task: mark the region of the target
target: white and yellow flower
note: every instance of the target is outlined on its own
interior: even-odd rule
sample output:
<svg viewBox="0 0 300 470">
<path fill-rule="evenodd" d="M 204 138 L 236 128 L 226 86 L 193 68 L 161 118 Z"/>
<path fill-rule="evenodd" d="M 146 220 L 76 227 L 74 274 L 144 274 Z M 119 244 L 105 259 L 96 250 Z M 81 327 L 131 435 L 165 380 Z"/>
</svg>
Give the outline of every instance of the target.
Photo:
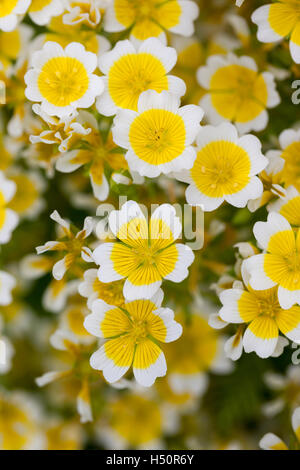
<svg viewBox="0 0 300 470">
<path fill-rule="evenodd" d="M 18 23 L 20 19 L 26 12 L 32 0 L 2 0 L 0 6 L 0 29 L 7 32 L 12 31 L 16 28 Z"/>
<path fill-rule="evenodd" d="M 64 50 L 58 43 L 52 42 L 47 42 L 40 51 L 34 52 L 31 63 L 32 67 L 25 75 L 25 82 L 27 86 L 25 93 L 27 98 L 32 101 L 41 102 L 41 110 L 52 116 L 64 117 L 71 114 L 77 108 L 87 108 L 93 105 L 96 97 L 102 93 L 103 89 L 102 79 L 93 73 L 97 66 L 97 58 L 96 54 L 86 51 L 83 45 L 75 42 L 69 44 Z"/>
<path fill-rule="evenodd" d="M 163 449 L 166 445 L 163 441 L 163 437 L 167 434 L 175 433 L 179 426 L 176 411 L 167 406 L 148 390 L 135 387 L 137 388 L 112 397 L 108 402 L 107 412 L 104 420 L 101 420 L 97 426 L 99 439 L 106 449 L 135 449 L 139 450 L 154 449 Z"/>
<path fill-rule="evenodd" d="M 22 24 L 12 31 L 8 32 L 0 31 L 0 64 L 2 64 L 4 69 L 6 69 L 11 66 L 13 61 L 18 60 L 19 63 L 24 57 L 28 53 L 29 43 L 33 34 L 33 30 L 28 25 Z"/>
<path fill-rule="evenodd" d="M 268 117 L 267 108 L 272 108 L 278 105 L 280 101 L 280 97 L 276 89 L 273 75 L 269 72 L 260 73 L 255 62 L 251 57 L 245 56 L 238 57 L 230 52 L 227 56 L 215 55 L 208 58 L 207 65 L 199 68 L 197 75 L 199 83 L 207 92 L 200 101 L 200 104 L 206 113 L 210 123 L 215 125 L 219 124 L 225 120 L 234 122 L 240 133 L 250 132 L 251 130 L 260 131 L 264 129 L 268 122 Z"/>
<path fill-rule="evenodd" d="M 102 282 L 98 279 L 98 269 L 90 269 L 84 272 L 84 280 L 79 284 L 78 289 L 80 295 L 88 299 L 87 301 L 87 305 L 90 309 L 95 300 L 100 299 L 104 300 L 108 304 L 120 307 L 124 305 L 125 299 L 123 293 L 124 282 L 123 280 L 106 283 Z"/>
<path fill-rule="evenodd" d="M 157 342 L 167 343 L 174 341 L 179 338 L 182 332 L 182 326 L 174 320 L 174 314 L 172 310 L 161 307 L 163 295 L 159 290 L 155 297 L 150 300 L 143 299 L 127 302 L 122 309 L 107 304 L 101 300 L 96 300 L 92 306 L 92 313 L 85 318 L 84 325 L 88 332 L 97 337 L 106 339 L 105 343 L 91 356 L 90 363 L 94 369 L 103 371 L 104 378 L 111 383 L 118 381 L 132 366 L 135 378 L 139 384 L 147 387 L 152 386 L 156 379 L 165 375 L 167 369 L 165 357 Z"/>
<path fill-rule="evenodd" d="M 176 64 L 177 54 L 174 48 L 164 46 L 157 38 L 149 38 L 143 42 L 137 48 L 128 40 L 118 42 L 113 50 L 102 55 L 99 60 L 99 68 L 106 77 L 102 77 L 105 88 L 104 92 L 97 100 L 97 108 L 100 113 L 106 116 L 114 115 L 119 108 L 137 111 L 138 99 L 141 93 L 150 89 L 159 92 L 166 90 L 171 92 L 178 96 L 184 95 L 186 88 L 184 82 L 177 77 L 171 75 L 167 75 Z"/>
<path fill-rule="evenodd" d="M 52 271 L 54 279 L 58 281 L 62 280 L 68 270 L 80 259 L 82 259 L 87 262 L 91 262 L 92 261 L 90 249 L 84 245 L 84 240 L 91 235 L 94 225 L 92 217 L 87 217 L 84 222 L 84 226 L 82 230 L 78 231 L 74 231 L 71 226 L 70 223 L 61 218 L 57 211 L 55 211 L 51 214 L 50 218 L 59 224 L 63 233 L 62 237 L 56 241 L 49 241 L 45 244 L 36 248 L 38 254 L 42 254 L 48 251 L 61 251 L 66 253 L 64 257 L 55 263 Z"/>
<path fill-rule="evenodd" d="M 0 172 L 0 245 L 6 243 L 10 240 L 12 231 L 15 229 L 18 224 L 19 219 L 17 214 L 12 210 L 8 208 L 8 204 L 12 199 L 16 191 L 16 184 L 12 181 L 6 179 L 2 172 Z"/>
<path fill-rule="evenodd" d="M 187 320 L 183 314 L 176 315 L 175 319 L 183 325 L 183 333 L 180 339 L 175 343 L 166 346 L 165 353 L 168 364 L 168 373 L 167 380 L 170 387 L 173 392 L 178 395 L 186 393 L 196 396 L 200 396 L 204 394 L 209 384 L 208 371 L 215 373 L 225 373 L 230 371 L 231 362 L 224 358 L 223 349 L 223 342 L 220 335 L 212 329 L 203 315 L 196 313 L 192 313 Z"/>
<path fill-rule="evenodd" d="M 284 164 L 282 170 L 282 179 L 286 186 L 294 185 L 299 192 L 300 190 L 300 130 L 290 129 L 285 129 L 279 136 L 279 143 L 282 150 L 275 150 L 269 151 L 275 156 L 282 159 Z"/>
<path fill-rule="evenodd" d="M 116 144 L 128 150 L 125 156 L 130 167 L 143 176 L 155 177 L 162 173 L 192 168 L 196 155 L 195 150 L 192 145 L 200 128 L 200 122 L 203 116 L 203 111 L 200 107 L 193 105 L 188 105 L 181 107 L 179 98 L 166 91 L 159 92 L 148 90 L 141 94 L 138 101 L 138 111 L 126 110 L 119 110 L 114 120 L 113 137 Z"/>
<path fill-rule="evenodd" d="M 293 59 L 296 63 L 300 63 L 300 6 L 298 1 L 290 0 L 280 0 L 260 7 L 253 12 L 251 19 L 258 27 L 257 36 L 260 41 L 266 43 L 270 43 L 282 41 L 286 37 L 290 38 L 289 46 L 291 55 Z"/>
<path fill-rule="evenodd" d="M 46 187 L 45 181 L 38 172 L 30 171 L 24 172 L 13 170 L 9 174 L 10 180 L 16 184 L 16 192 L 12 200 L 8 203 L 8 207 L 17 213 L 21 217 L 26 217 L 32 219 L 39 215 L 39 213 L 45 208 L 45 201 L 41 198 L 41 194 L 45 191 Z"/>
<path fill-rule="evenodd" d="M 239 350 L 241 355 L 242 350 L 241 343 L 246 353 L 255 352 L 259 357 L 266 358 L 276 354 L 276 350 L 281 333 L 291 340 L 300 343 L 300 306 L 295 306 L 285 311 L 279 304 L 278 299 L 277 287 L 265 290 L 254 291 L 249 285 L 247 289 L 237 288 L 230 289 L 223 291 L 220 295 L 220 299 L 223 305 L 219 313 L 220 318 L 227 323 L 246 324 L 248 328 L 238 330 L 238 336 L 232 337 L 232 342 L 239 340 Z"/>
<path fill-rule="evenodd" d="M 0 416 L 0 450 L 37 450 L 42 448 L 43 441 L 43 437 L 39 431 L 39 418 L 40 410 L 28 395 L 18 392 L 11 392 L 9 393 L 1 389 L 0 392 L 0 407 L 1 411 Z"/>
<path fill-rule="evenodd" d="M 63 0 L 32 0 L 28 12 L 29 16 L 33 22 L 41 26 L 46 25 L 49 23 L 52 17 L 58 16 L 63 13 L 64 9 L 65 9 Z"/>
<path fill-rule="evenodd" d="M 163 204 L 154 211 L 148 224 L 144 215 L 138 204 L 133 201 L 128 201 L 120 211 L 111 211 L 109 218 L 109 224 L 111 230 L 118 240 L 111 243 L 103 243 L 96 248 L 93 253 L 94 260 L 99 266 L 98 277 L 101 282 L 110 282 L 126 278 L 123 290 L 124 297 L 129 300 L 144 298 L 150 299 L 159 289 L 164 279 L 179 283 L 188 276 L 188 268 L 194 260 L 194 255 L 191 249 L 186 245 L 174 242 L 179 238 L 182 228 L 179 219 L 175 214 L 175 210 L 171 205 Z"/>
<path fill-rule="evenodd" d="M 14 277 L 6 272 L 2 271 L 0 271 L 0 304 L 1 306 L 5 306 L 9 305 L 12 301 L 12 291 L 15 287 L 16 285 L 16 281 Z"/>
<path fill-rule="evenodd" d="M 300 227 L 300 195 L 297 189 L 293 186 L 289 186 L 285 191 L 285 194 L 278 199 L 274 202 L 273 202 L 268 205 L 268 209 L 271 213 L 273 211 L 278 213 L 285 217 L 290 224 L 295 226 Z"/>
<path fill-rule="evenodd" d="M 107 418 L 104 424 L 97 426 L 99 438 L 107 449 L 143 449 L 159 449 L 164 448 L 164 444 L 162 440 L 163 435 L 168 431 L 167 425 L 173 425 L 173 432 L 176 427 L 176 420 L 167 413 L 163 404 L 150 393 L 145 393 L 145 390 L 134 390 L 129 392 L 125 392 L 121 395 L 113 396 L 108 403 Z"/>
<path fill-rule="evenodd" d="M 254 212 L 259 208 L 265 205 L 279 196 L 283 196 L 285 194 L 285 190 L 282 186 L 283 182 L 283 175 L 284 161 L 279 155 L 280 152 L 271 150 L 268 150 L 265 155 L 268 160 L 268 164 L 264 170 L 258 175 L 263 184 L 264 190 L 262 196 L 254 200 L 250 200 L 247 206 L 250 212 Z"/>
<path fill-rule="evenodd" d="M 186 201 L 192 205 L 202 205 L 204 211 L 213 211 L 225 201 L 237 207 L 245 207 L 248 201 L 260 197 L 263 191 L 263 184 L 257 176 L 267 165 L 267 159 L 262 155 L 260 142 L 254 135 L 245 135 L 239 138 L 235 125 L 224 123 L 217 127 L 209 126 L 202 127 L 197 137 L 197 156 L 191 169 L 187 171 L 176 173 L 177 179 L 189 183 L 186 193 Z"/>
<path fill-rule="evenodd" d="M 281 215 L 275 212 L 271 212 L 268 216 L 267 222 L 256 222 L 253 229 L 254 235 L 258 243 L 266 252 L 251 257 L 244 261 L 244 266 L 250 274 L 250 286 L 256 290 L 265 290 L 278 286 L 278 298 L 280 306 L 284 309 L 289 309 L 296 303 L 300 304 L 300 229 L 293 230 L 287 220 Z M 296 326 L 294 322 L 298 319 L 295 315 L 294 321 L 290 320 L 285 327 L 289 328 L 293 331 Z M 298 343 L 297 338 L 293 340 Z"/>
<path fill-rule="evenodd" d="M 185 36 L 191 36 L 194 31 L 194 22 L 198 16 L 199 12 L 199 8 L 194 1 L 186 0 L 169 0 L 162 2 L 155 0 L 113 0 L 108 6 L 105 14 L 104 25 L 105 31 L 110 32 L 122 31 L 130 28 L 131 38 L 137 41 L 142 41 L 150 37 L 156 37 L 166 41 L 165 31 L 168 31 Z"/>
</svg>

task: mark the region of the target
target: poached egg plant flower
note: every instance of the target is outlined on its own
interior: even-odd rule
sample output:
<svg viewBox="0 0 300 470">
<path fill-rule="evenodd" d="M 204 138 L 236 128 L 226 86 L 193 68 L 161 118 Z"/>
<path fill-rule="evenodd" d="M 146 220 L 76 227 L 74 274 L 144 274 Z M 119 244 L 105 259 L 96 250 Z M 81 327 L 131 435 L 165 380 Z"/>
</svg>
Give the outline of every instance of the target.
<svg viewBox="0 0 300 470">
<path fill-rule="evenodd" d="M 300 228 L 293 230 L 288 221 L 281 215 L 275 212 L 271 212 L 268 216 L 267 222 L 256 222 L 253 229 L 254 235 L 258 243 L 265 251 L 265 253 L 253 256 L 244 261 L 245 267 L 250 274 L 250 286 L 255 290 L 265 290 L 273 287 L 278 286 L 278 298 L 280 306 L 284 309 L 290 309 L 295 303 L 300 304 Z"/>
<path fill-rule="evenodd" d="M 251 19 L 258 27 L 257 36 L 260 41 L 266 43 L 281 42 L 285 37 L 290 37 L 289 47 L 292 58 L 296 63 L 300 63 L 300 5 L 298 1 L 292 0 L 280 0 L 260 7 L 253 12 Z"/>
<path fill-rule="evenodd" d="M 192 146 L 200 127 L 200 122 L 204 113 L 200 107 L 195 105 L 187 105 L 180 108 L 180 99 L 175 95 L 166 91 L 159 93 L 151 89 L 142 93 L 138 99 L 138 111 L 126 110 L 119 110 L 114 120 L 113 134 L 114 142 L 127 150 L 125 157 L 130 167 L 136 171 L 142 176 L 154 177 L 183 169 L 191 169 L 197 154 Z"/>
<path fill-rule="evenodd" d="M 69 44 L 64 50 L 58 43 L 48 41 L 41 50 L 34 53 L 31 62 L 32 68 L 25 74 L 25 82 L 27 86 L 25 93 L 26 97 L 32 101 L 41 102 L 41 110 L 51 116 L 57 116 L 61 118 L 70 115 L 78 108 L 88 108 L 93 105 L 96 97 L 102 93 L 104 87 L 100 78 L 93 73 L 97 66 L 97 58 L 96 54 L 87 51 L 82 44 L 74 42 Z"/>
<path fill-rule="evenodd" d="M 52 18 L 60 15 L 64 12 L 65 6 L 63 0 L 32 0 L 28 12 L 30 17 L 33 22 L 37 24 L 42 26 L 44 25 L 48 25 Z"/>
<path fill-rule="evenodd" d="M 174 314 L 172 310 L 161 307 L 163 294 L 160 289 L 152 300 L 144 299 L 128 302 L 121 308 L 109 305 L 101 300 L 96 300 L 92 306 L 92 313 L 85 318 L 84 325 L 89 333 L 99 338 L 103 338 L 107 341 L 91 356 L 90 363 L 94 369 L 103 371 L 104 378 L 109 382 L 113 383 L 117 381 L 132 367 L 135 378 L 140 385 L 148 387 L 154 384 L 156 378 L 164 376 L 167 369 L 165 357 L 157 342 L 167 343 L 178 339 L 182 333 L 182 326 L 174 320 Z"/>
<path fill-rule="evenodd" d="M 0 29 L 6 32 L 10 32 L 14 30 L 17 26 L 20 17 L 25 14 L 32 0 L 2 0 L 0 6 Z"/>
<path fill-rule="evenodd" d="M 101 71 L 106 77 L 102 77 L 105 88 L 105 92 L 97 99 L 97 108 L 100 113 L 107 116 L 116 114 L 118 108 L 137 110 L 138 98 L 142 92 L 150 89 L 160 92 L 164 90 L 170 91 L 178 96 L 184 95 L 186 87 L 183 81 L 179 78 L 171 75 L 167 75 L 175 65 L 177 60 L 177 56 L 176 49 L 164 46 L 157 38 L 149 38 L 136 48 L 129 40 L 119 41 L 112 51 L 107 52 L 102 55 L 99 60 L 99 67 Z"/>
<path fill-rule="evenodd" d="M 300 343 L 300 306 L 293 306 L 286 310 L 281 307 L 278 300 L 277 286 L 264 290 L 253 290 L 249 284 L 249 277 L 247 273 L 247 264 L 245 260 L 242 272 L 245 287 L 233 286 L 233 288 L 225 290 L 220 294 L 220 299 L 223 305 L 219 313 L 220 318 L 225 322 L 236 324 L 244 324 L 246 329 L 242 339 L 243 346 L 246 353 L 255 352 L 260 358 L 265 358 L 273 356 L 281 337 L 278 333 L 282 333 L 287 338 L 297 343 Z"/>
<path fill-rule="evenodd" d="M 176 173 L 177 179 L 189 183 L 186 193 L 186 200 L 191 205 L 202 205 L 204 211 L 213 211 L 225 201 L 236 207 L 245 207 L 248 201 L 260 197 L 263 191 L 263 184 L 257 176 L 266 166 L 269 161 L 262 155 L 260 142 L 254 135 L 246 135 L 239 137 L 235 126 L 229 123 L 224 123 L 217 127 L 209 126 L 202 127 L 197 137 L 197 156 L 191 169 L 187 171 Z"/>
<path fill-rule="evenodd" d="M 198 17 L 199 9 L 196 3 L 190 0 L 169 0 L 165 1 L 155 0 L 112 0 L 106 9 L 104 28 L 106 32 L 114 32 L 123 31 L 130 28 L 131 38 L 138 42 L 146 39 L 150 37 L 156 37 L 166 42 L 165 30 L 185 36 L 191 36 L 194 32 L 194 21 Z"/>
<path fill-rule="evenodd" d="M 124 297 L 128 300 L 132 300 L 144 298 L 150 299 L 160 288 L 163 279 L 180 282 L 188 276 L 188 268 L 194 260 L 194 255 L 191 249 L 186 245 L 175 242 L 181 233 L 182 227 L 179 219 L 175 214 L 175 210 L 170 204 L 163 204 L 154 211 L 148 224 L 146 219 L 139 205 L 133 201 L 129 201 L 122 206 L 121 211 L 111 211 L 109 218 L 109 225 L 112 232 L 117 238 L 116 242 L 105 242 L 98 246 L 93 253 L 94 260 L 99 266 L 98 277 L 101 282 L 110 282 L 126 278 L 123 290 Z"/>
<path fill-rule="evenodd" d="M 268 122 L 268 114 L 266 109 L 276 107 L 280 102 L 280 97 L 276 89 L 273 75 L 269 72 L 260 73 L 255 62 L 251 57 L 245 56 L 239 57 L 230 52 L 227 56 L 221 55 L 214 55 L 208 58 L 206 65 L 199 68 L 197 74 L 198 82 L 207 92 L 200 101 L 200 103 L 208 117 L 209 123 L 215 125 L 219 124 L 225 120 L 235 123 L 240 133 L 250 132 L 251 130 L 260 131 L 266 127 Z"/>
</svg>

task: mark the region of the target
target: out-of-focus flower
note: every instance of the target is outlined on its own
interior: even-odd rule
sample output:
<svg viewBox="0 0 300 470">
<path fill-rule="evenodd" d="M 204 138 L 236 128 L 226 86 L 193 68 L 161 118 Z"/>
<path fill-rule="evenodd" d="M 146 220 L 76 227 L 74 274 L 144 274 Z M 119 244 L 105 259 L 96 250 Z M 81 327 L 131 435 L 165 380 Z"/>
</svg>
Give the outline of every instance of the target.
<svg viewBox="0 0 300 470">
<path fill-rule="evenodd" d="M 285 407 L 290 409 L 300 405 L 300 368 L 297 366 L 289 366 L 285 375 L 273 372 L 267 372 L 264 377 L 266 385 L 270 388 L 274 395 L 273 399 L 263 404 L 262 409 L 266 416 L 274 416 L 282 412 Z"/>
<path fill-rule="evenodd" d="M 131 38 L 137 41 L 141 41 L 151 37 L 156 37 L 166 41 L 165 31 L 168 31 L 185 36 L 191 36 L 194 31 L 194 26 L 193 22 L 197 18 L 199 11 L 197 4 L 193 1 L 188 0 L 184 1 L 179 0 L 175 0 L 171 2 L 158 2 L 155 0 L 141 0 L 132 2 L 131 0 L 113 0 L 108 6 L 105 16 L 104 27 L 107 32 L 113 32 L 122 31 L 130 28 L 130 32 Z"/>
<path fill-rule="evenodd" d="M 197 313 L 194 313 L 187 318 L 182 314 L 176 316 L 176 320 L 180 322 L 183 326 L 183 333 L 181 338 L 174 344 L 167 345 L 165 352 L 168 365 L 168 373 L 167 380 L 173 392 L 178 395 L 186 393 L 197 396 L 205 394 L 209 382 L 207 373 L 208 371 L 225 373 L 230 371 L 230 364 L 223 356 L 223 344 L 221 338 L 209 325 L 205 317 Z"/>
<path fill-rule="evenodd" d="M 267 433 L 260 441 L 259 445 L 262 449 L 267 450 L 289 450 L 288 446 L 285 443 L 281 438 L 272 433 Z M 300 442 L 300 406 L 293 411 L 292 417 L 292 428 L 297 439 L 297 443 L 294 450 L 299 450 Z"/>
<path fill-rule="evenodd" d="M 100 22 L 101 18 L 101 14 L 104 10 L 110 0 L 67 0 L 66 5 L 67 12 L 64 14 L 63 19 L 64 23 L 68 25 L 73 26 L 78 24 L 82 24 L 92 28 L 95 28 Z"/>
<path fill-rule="evenodd" d="M 102 430 L 98 432 L 99 438 L 105 445 L 109 449 L 113 448 L 124 449 L 128 448 L 141 449 L 155 449 L 162 448 L 162 444 L 161 439 L 166 427 L 168 416 L 166 416 L 162 407 L 152 396 L 147 397 L 144 393 L 130 392 L 118 397 L 113 397 L 110 401 L 110 409 L 107 414 L 106 421 L 101 425 Z"/>
<path fill-rule="evenodd" d="M 234 122 L 240 132 L 260 131 L 265 128 L 268 122 L 268 117 L 267 108 L 272 108 L 278 105 L 280 101 L 280 97 L 276 89 L 273 75 L 269 72 L 260 73 L 254 60 L 250 57 L 246 56 L 238 57 L 231 53 L 226 56 L 217 55 L 209 57 L 207 61 L 207 65 L 199 68 L 197 76 L 201 86 L 207 90 L 207 94 L 200 100 L 200 104 L 203 108 L 211 124 L 219 124 L 225 120 Z"/>
<path fill-rule="evenodd" d="M 75 377 L 79 380 L 80 386 L 77 392 L 77 410 L 80 416 L 82 423 L 92 421 L 92 413 L 90 397 L 89 375 L 94 372 L 85 367 L 84 366 L 85 362 L 91 347 L 90 345 L 82 344 L 75 334 L 68 330 L 59 329 L 51 336 L 50 341 L 52 346 L 59 351 L 64 351 L 69 355 L 71 362 L 70 368 L 63 370 L 46 372 L 46 373 L 36 379 L 36 382 L 39 387 L 43 387 L 58 380 Z"/>
<path fill-rule="evenodd" d="M 12 301 L 12 291 L 16 285 L 16 281 L 14 277 L 10 274 L 3 271 L 0 271 L 0 304 L 1 306 L 5 306 L 9 305 Z"/>
<path fill-rule="evenodd" d="M 87 304 L 90 309 L 94 301 L 100 299 L 106 302 L 107 304 L 116 306 L 117 307 L 121 307 L 125 304 L 125 299 L 123 294 L 124 280 L 121 280 L 107 283 L 101 282 L 98 278 L 98 269 L 90 269 L 84 272 L 84 281 L 79 284 L 78 289 L 80 295 L 87 298 Z"/>
<path fill-rule="evenodd" d="M 40 450 L 43 446 L 43 435 L 39 431 L 39 426 L 40 412 L 38 408 L 29 396 L 15 392 L 9 394 L 1 389 L 0 392 L 0 407 L 1 411 L 0 416 L 0 450 Z"/>
<path fill-rule="evenodd" d="M 128 201 L 120 211 L 112 211 L 109 217 L 109 224 L 112 232 L 118 238 L 117 242 L 100 244 L 93 252 L 93 258 L 100 267 L 98 273 L 99 281 L 104 282 L 110 282 L 126 278 L 123 291 L 125 299 L 131 300 L 142 298 L 150 299 L 159 289 L 163 279 L 180 282 L 188 276 L 188 268 L 194 260 L 194 255 L 192 251 L 187 245 L 175 243 L 181 232 L 182 227 L 173 207 L 167 204 L 161 205 L 153 212 L 149 224 L 138 204 L 133 201 Z"/>
<path fill-rule="evenodd" d="M 8 204 L 14 196 L 16 190 L 16 186 L 14 182 L 6 179 L 3 173 L 0 171 L 0 245 L 6 243 L 10 240 L 12 232 L 18 224 L 18 215 L 12 210 L 8 208 Z"/>
<path fill-rule="evenodd" d="M 9 175 L 11 181 L 13 181 L 16 185 L 16 192 L 12 200 L 8 203 L 8 207 L 16 212 L 20 217 L 35 218 L 45 208 L 45 203 L 41 196 L 46 188 L 46 183 L 39 173 L 33 171 L 29 171 L 25 173 L 14 170 L 12 170 Z"/>
<path fill-rule="evenodd" d="M 1 2 L 0 13 L 0 29 L 7 32 L 12 31 L 17 27 L 18 22 L 26 12 L 32 0 L 4 0 Z"/>
<path fill-rule="evenodd" d="M 195 151 L 192 145 L 200 128 L 200 122 L 203 116 L 203 111 L 200 107 L 193 105 L 188 105 L 181 107 L 179 98 L 169 92 L 163 91 L 159 93 L 149 90 L 141 94 L 138 101 L 138 111 L 120 110 L 114 120 L 113 135 L 114 140 L 119 146 L 128 150 L 125 156 L 130 167 L 143 176 L 155 177 L 161 174 L 191 168 L 195 159 Z"/>
<path fill-rule="evenodd" d="M 97 370 L 102 370 L 106 380 L 113 383 L 117 381 L 132 367 L 135 378 L 142 385 L 148 387 L 154 384 L 157 377 L 163 377 L 166 373 L 167 367 L 164 354 L 156 342 L 168 343 L 176 340 L 182 333 L 182 326 L 174 320 L 174 314 L 172 310 L 161 307 L 163 293 L 159 291 L 151 300 L 138 300 L 126 303 L 122 309 L 107 304 L 101 300 L 96 300 L 92 306 L 92 314 L 88 315 L 84 322 L 84 326 L 90 334 L 107 340 L 103 346 L 91 356 L 90 362 L 92 367 Z"/>
</svg>

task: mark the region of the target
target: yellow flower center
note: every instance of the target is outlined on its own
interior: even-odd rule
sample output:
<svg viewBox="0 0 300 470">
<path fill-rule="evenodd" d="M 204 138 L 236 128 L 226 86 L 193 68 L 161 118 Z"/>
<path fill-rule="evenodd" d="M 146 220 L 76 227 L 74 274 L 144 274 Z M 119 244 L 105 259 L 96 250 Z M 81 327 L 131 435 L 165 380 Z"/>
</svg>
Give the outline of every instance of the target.
<svg viewBox="0 0 300 470">
<path fill-rule="evenodd" d="M 257 302 L 258 314 L 261 315 L 266 315 L 276 319 L 276 315 L 280 312 L 281 308 L 277 298 L 277 296 L 276 298 L 277 293 L 276 291 L 276 295 L 270 296 L 270 298 L 264 299 L 257 297 Z"/>
<path fill-rule="evenodd" d="M 128 334 L 132 337 L 135 344 L 137 344 L 145 339 L 148 335 L 148 326 L 146 321 L 138 319 L 134 319 L 132 323 L 132 327 Z"/>
<path fill-rule="evenodd" d="M 186 134 L 184 121 L 180 116 L 166 110 L 160 109 L 151 109 L 139 115 L 132 123 L 129 134 L 130 143 L 136 155 L 141 159 L 153 165 L 157 165 L 169 162 L 181 155 L 185 147 Z"/>
<path fill-rule="evenodd" d="M 234 194 L 244 188 L 249 183 L 250 164 L 250 160 L 245 150 L 232 142 L 224 141 L 218 141 L 208 144 L 198 152 L 193 168 L 191 170 L 191 176 L 198 189 L 207 196 L 212 197 L 222 197 L 226 195 Z"/>
<path fill-rule="evenodd" d="M 69 57 L 57 57 L 49 60 L 43 67 L 38 79 L 38 85 L 40 92 L 45 99 L 52 104 L 60 107 L 67 106 L 81 98 L 87 92 L 89 85 L 89 76 L 83 64 L 77 59 Z"/>
<path fill-rule="evenodd" d="M 18 2 L 18 0 L 2 0 L 0 4 L 0 17 L 4 17 L 8 15 L 13 11 L 16 6 Z"/>
<path fill-rule="evenodd" d="M 160 92 L 164 90 L 168 90 L 168 81 L 165 69 L 161 61 L 154 56 L 148 53 L 141 53 L 139 54 L 128 54 L 122 57 L 114 64 L 109 73 L 108 84 L 110 94 L 112 99 L 117 106 L 127 109 L 137 110 L 137 106 L 139 95 L 144 91 L 151 89 Z"/>
</svg>

